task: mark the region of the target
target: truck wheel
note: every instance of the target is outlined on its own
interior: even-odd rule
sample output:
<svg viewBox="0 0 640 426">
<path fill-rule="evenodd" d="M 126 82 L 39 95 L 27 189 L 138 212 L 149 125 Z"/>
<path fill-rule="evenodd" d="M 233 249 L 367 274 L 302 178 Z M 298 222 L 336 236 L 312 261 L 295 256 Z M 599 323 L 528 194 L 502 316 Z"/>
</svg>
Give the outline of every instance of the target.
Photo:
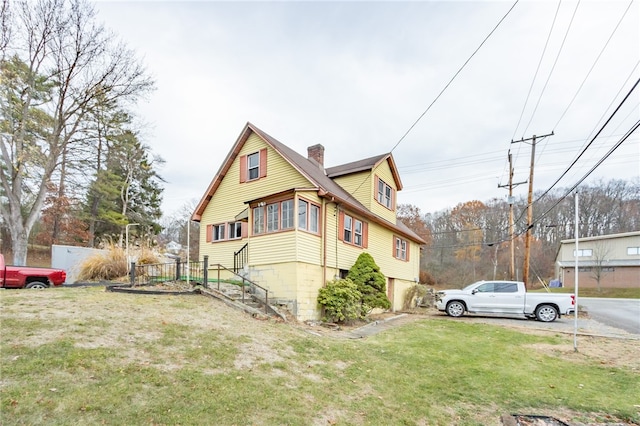
<svg viewBox="0 0 640 426">
<path fill-rule="evenodd" d="M 44 283 L 38 281 L 34 281 L 26 285 L 26 288 L 29 289 L 45 289 L 49 287 Z"/>
<path fill-rule="evenodd" d="M 465 306 L 462 302 L 458 301 L 452 301 L 447 304 L 446 308 L 446 312 L 449 316 L 454 317 L 460 317 L 464 314 L 465 310 Z"/>
<path fill-rule="evenodd" d="M 536 310 L 535 315 L 538 320 L 544 322 L 551 322 L 556 320 L 558 316 L 558 311 L 554 306 L 550 305 L 540 305 Z"/>
</svg>

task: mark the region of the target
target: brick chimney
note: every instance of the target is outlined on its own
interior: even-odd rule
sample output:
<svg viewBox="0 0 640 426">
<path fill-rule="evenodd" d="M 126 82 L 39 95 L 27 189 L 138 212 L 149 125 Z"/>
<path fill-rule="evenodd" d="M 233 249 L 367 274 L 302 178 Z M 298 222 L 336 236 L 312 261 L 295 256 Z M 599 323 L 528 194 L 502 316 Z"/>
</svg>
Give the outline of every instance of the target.
<svg viewBox="0 0 640 426">
<path fill-rule="evenodd" d="M 320 144 L 317 144 L 312 146 L 308 147 L 308 159 L 314 161 L 319 164 L 320 167 L 324 167 L 324 146 Z"/>
</svg>

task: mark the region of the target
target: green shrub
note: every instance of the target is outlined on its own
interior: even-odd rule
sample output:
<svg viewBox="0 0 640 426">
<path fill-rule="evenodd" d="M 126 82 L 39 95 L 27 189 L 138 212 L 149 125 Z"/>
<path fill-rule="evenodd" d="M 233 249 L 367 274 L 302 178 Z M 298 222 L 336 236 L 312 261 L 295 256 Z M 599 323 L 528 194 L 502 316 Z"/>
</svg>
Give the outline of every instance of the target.
<svg viewBox="0 0 640 426">
<path fill-rule="evenodd" d="M 358 318 L 360 314 L 360 303 L 362 295 L 358 290 L 357 285 L 348 279 L 339 279 L 328 282 L 327 285 L 319 290 L 318 303 L 323 306 L 325 315 L 323 320 L 333 322 L 346 322 Z"/>
<path fill-rule="evenodd" d="M 373 258 L 370 254 L 365 252 L 360 254 L 355 263 L 347 274 L 347 278 L 353 281 L 362 295 L 361 303 L 362 307 L 362 313 L 366 314 L 375 308 L 389 309 L 391 304 L 386 294 L 386 277 L 380 272 L 380 268 L 375 262 Z"/>
</svg>

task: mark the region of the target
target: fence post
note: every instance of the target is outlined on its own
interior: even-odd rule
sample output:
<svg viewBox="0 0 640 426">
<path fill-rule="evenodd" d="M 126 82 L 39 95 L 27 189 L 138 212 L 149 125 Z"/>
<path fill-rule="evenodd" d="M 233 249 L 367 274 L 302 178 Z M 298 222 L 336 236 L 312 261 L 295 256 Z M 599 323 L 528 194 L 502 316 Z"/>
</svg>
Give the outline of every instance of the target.
<svg viewBox="0 0 640 426">
<path fill-rule="evenodd" d="M 135 274 L 136 266 L 135 268 L 136 263 L 131 261 L 129 275 L 131 287 L 135 285 Z"/>
<path fill-rule="evenodd" d="M 205 288 L 208 288 L 208 255 L 205 255 L 203 258 L 203 284 Z"/>
<path fill-rule="evenodd" d="M 178 259 L 176 259 L 176 267 L 175 280 L 178 281 L 180 280 L 181 272 L 181 261 L 178 257 Z"/>
</svg>

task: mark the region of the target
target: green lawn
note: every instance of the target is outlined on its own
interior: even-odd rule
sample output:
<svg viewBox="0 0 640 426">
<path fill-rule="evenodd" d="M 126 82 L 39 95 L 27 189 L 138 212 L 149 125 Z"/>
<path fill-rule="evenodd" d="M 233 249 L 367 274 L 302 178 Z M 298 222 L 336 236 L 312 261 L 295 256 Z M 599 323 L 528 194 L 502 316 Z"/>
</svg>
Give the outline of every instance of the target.
<svg viewBox="0 0 640 426">
<path fill-rule="evenodd" d="M 309 333 L 299 326 L 253 319 L 211 299 L 199 296 L 155 296 L 109 293 L 96 287 L 34 291 L 1 291 L 0 411 L 2 424 L 107 425 L 207 424 L 226 425 L 473 425 L 500 424 L 499 414 L 518 413 L 557 415 L 566 421 L 609 420 L 640 422 L 640 371 L 635 367 L 605 362 L 586 354 L 573 354 L 571 337 L 556 335 L 532 335 L 494 326 L 442 318 L 424 318 L 365 339 L 353 340 Z"/>
<path fill-rule="evenodd" d="M 640 298 L 640 287 L 632 288 L 603 288 L 599 290 L 596 288 L 578 287 L 578 293 L 580 297 L 618 298 Z M 554 293 L 575 293 L 573 286 L 557 288 L 550 288 L 550 291 Z M 537 289 L 531 291 L 538 292 L 546 292 L 546 289 Z"/>
</svg>

